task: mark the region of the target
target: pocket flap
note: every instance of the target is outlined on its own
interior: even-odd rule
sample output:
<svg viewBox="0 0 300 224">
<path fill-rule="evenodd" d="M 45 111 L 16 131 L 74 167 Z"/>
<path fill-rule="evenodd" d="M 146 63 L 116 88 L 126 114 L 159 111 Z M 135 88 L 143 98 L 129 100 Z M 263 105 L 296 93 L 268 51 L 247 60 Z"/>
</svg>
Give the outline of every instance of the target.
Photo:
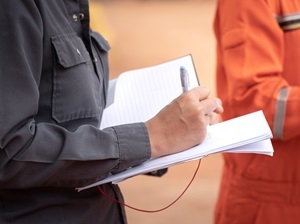
<svg viewBox="0 0 300 224">
<path fill-rule="evenodd" d="M 108 42 L 103 36 L 96 32 L 91 32 L 91 36 L 95 41 L 99 48 L 103 50 L 108 52 L 110 50 L 110 46 Z"/>
<path fill-rule="evenodd" d="M 54 36 L 51 39 L 58 58 L 58 63 L 64 67 L 66 68 L 69 67 L 75 66 L 75 65 L 87 62 L 90 58 L 85 46 L 81 39 L 75 34 L 77 33 L 70 33 L 72 34 Z"/>
</svg>

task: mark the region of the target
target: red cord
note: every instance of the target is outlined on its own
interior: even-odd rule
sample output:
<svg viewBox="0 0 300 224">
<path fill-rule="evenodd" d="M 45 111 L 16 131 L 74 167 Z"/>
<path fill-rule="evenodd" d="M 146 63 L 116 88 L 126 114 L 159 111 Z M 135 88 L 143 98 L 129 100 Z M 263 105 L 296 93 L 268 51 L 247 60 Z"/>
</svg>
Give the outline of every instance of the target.
<svg viewBox="0 0 300 224">
<path fill-rule="evenodd" d="M 193 181 L 196 176 L 197 173 L 199 169 L 201 161 L 201 159 L 200 159 L 197 166 L 196 170 L 191 180 L 187 186 L 181 194 L 171 203 L 165 207 L 161 208 L 162 209 L 152 210 L 147 210 L 136 208 L 126 204 L 125 203 L 118 200 L 108 195 L 101 189 L 100 185 L 97 186 L 100 192 L 107 198 L 113 201 L 123 205 L 131 209 L 142 212 L 153 213 L 162 211 L 168 208 L 177 202 L 183 195 L 187 190 Z"/>
</svg>

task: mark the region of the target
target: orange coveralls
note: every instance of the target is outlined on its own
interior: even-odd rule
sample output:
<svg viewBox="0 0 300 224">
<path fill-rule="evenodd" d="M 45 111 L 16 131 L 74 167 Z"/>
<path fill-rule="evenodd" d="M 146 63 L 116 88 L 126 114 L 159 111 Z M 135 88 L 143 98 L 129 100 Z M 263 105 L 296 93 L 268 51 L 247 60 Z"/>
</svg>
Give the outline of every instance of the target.
<svg viewBox="0 0 300 224">
<path fill-rule="evenodd" d="M 225 111 L 223 115 L 224 120 L 259 110 L 263 110 L 274 136 L 272 141 L 274 148 L 274 157 L 254 154 L 224 154 L 224 166 L 218 201 L 215 210 L 215 223 L 222 224 L 279 224 L 300 223 L 300 28 L 300 0 L 218 0 L 214 26 L 217 40 L 217 64 L 216 73 L 217 95 L 222 99 Z"/>
</svg>

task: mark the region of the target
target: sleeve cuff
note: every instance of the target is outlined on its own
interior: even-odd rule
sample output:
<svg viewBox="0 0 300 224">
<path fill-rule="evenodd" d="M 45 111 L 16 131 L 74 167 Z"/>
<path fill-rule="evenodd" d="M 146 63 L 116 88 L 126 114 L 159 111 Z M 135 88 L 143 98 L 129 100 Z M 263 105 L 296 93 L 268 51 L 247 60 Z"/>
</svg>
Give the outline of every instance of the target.
<svg viewBox="0 0 300 224">
<path fill-rule="evenodd" d="M 115 173 L 121 172 L 126 169 L 140 164 L 150 159 L 151 155 L 151 149 L 150 142 L 147 129 L 144 123 L 132 123 L 134 124 L 129 124 L 117 126 L 113 127 L 115 131 L 117 138 L 120 155 L 119 158 L 119 165 Z"/>
</svg>

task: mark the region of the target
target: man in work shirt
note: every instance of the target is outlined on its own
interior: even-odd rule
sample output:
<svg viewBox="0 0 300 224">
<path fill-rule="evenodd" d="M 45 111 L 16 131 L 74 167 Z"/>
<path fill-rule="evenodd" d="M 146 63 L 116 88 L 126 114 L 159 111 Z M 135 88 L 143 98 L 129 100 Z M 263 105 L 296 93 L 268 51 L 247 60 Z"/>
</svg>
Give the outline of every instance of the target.
<svg viewBox="0 0 300 224">
<path fill-rule="evenodd" d="M 130 124 L 108 128 L 102 131 L 98 129 L 105 104 L 108 79 L 108 70 L 107 53 L 110 47 L 105 39 L 99 34 L 91 31 L 89 25 L 88 0 L 9 0 L 0 2 L 0 144 L 0 223 L 56 224 L 60 223 L 67 224 L 109 224 L 126 223 L 124 207 L 106 198 L 95 187 L 78 193 L 75 188 L 89 184 L 105 177 L 142 163 L 149 159 L 181 151 L 202 141 L 206 133 L 206 125 L 212 122 L 215 118 L 205 115 L 213 111 L 222 113 L 222 107 L 219 99 L 208 99 L 209 92 L 207 88 L 199 87 L 181 95 L 150 120 L 145 123 Z M 122 195 L 117 185 L 103 184 L 102 188 L 105 193 L 112 197 L 122 201 Z"/>
</svg>

